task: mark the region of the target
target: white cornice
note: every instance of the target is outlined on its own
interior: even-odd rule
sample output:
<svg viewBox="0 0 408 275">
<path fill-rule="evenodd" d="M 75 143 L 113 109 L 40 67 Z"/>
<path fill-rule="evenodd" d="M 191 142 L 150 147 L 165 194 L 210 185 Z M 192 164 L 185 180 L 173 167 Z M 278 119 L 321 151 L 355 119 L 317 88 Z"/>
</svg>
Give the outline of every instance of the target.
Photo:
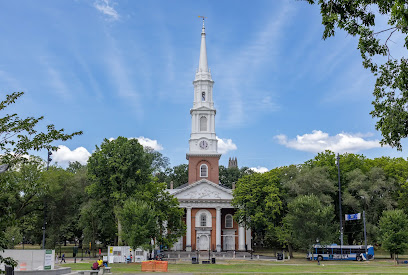
<svg viewBox="0 0 408 275">
<path fill-rule="evenodd" d="M 216 157 L 220 158 L 221 156 L 221 154 L 214 154 L 206 153 L 208 154 L 202 153 L 203 154 L 199 153 L 187 153 L 186 155 L 186 159 L 188 160 L 190 156 L 206 157 Z"/>
</svg>

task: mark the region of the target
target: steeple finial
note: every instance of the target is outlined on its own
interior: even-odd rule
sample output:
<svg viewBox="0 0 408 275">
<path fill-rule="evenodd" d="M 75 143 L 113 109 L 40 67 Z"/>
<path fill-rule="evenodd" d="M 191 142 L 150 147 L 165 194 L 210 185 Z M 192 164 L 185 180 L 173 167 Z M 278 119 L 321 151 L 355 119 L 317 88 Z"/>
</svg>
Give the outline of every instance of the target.
<svg viewBox="0 0 408 275">
<path fill-rule="evenodd" d="M 201 35 L 201 44 L 200 53 L 199 66 L 198 71 L 201 72 L 208 72 L 208 66 L 207 59 L 206 46 L 205 35 L 206 37 L 204 22 L 206 18 L 207 17 L 201 16 L 198 17 L 203 19 L 203 23 Z"/>
</svg>

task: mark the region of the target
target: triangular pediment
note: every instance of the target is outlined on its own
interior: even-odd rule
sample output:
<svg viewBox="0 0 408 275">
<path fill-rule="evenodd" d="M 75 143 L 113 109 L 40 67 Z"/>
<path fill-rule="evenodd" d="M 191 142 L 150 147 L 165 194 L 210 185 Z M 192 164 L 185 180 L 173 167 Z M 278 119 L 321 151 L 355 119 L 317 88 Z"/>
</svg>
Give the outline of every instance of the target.
<svg viewBox="0 0 408 275">
<path fill-rule="evenodd" d="M 213 111 L 215 110 L 206 106 L 200 106 L 200 107 L 192 109 L 192 110 L 197 111 Z"/>
<path fill-rule="evenodd" d="M 176 198 L 181 199 L 213 199 L 232 200 L 233 196 L 232 195 L 232 190 L 223 187 L 208 180 L 203 179 L 192 184 L 185 186 L 184 188 L 178 189 L 172 193 Z"/>
</svg>

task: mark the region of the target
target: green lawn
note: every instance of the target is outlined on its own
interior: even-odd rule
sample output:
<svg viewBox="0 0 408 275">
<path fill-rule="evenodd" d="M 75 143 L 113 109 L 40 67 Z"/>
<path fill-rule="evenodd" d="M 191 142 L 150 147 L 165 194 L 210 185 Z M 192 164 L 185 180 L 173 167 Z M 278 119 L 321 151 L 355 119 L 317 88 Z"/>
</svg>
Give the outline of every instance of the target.
<svg viewBox="0 0 408 275">
<path fill-rule="evenodd" d="M 169 273 L 183 273 L 206 274 L 214 273 L 223 274 L 235 274 L 246 273 L 250 274 L 265 273 L 275 273 L 280 274 L 284 273 L 297 274 L 309 273 L 310 274 L 390 274 L 408 274 L 408 265 L 399 265 L 395 266 L 391 260 L 378 260 L 367 262 L 352 262 L 348 261 L 340 262 L 322 262 L 320 266 L 315 262 L 297 259 L 283 262 L 267 261 L 255 261 L 233 260 L 219 261 L 214 265 L 195 265 L 185 262 L 169 263 Z M 133 263 L 135 264 L 111 264 L 113 274 L 127 273 L 141 273 L 141 264 Z M 91 263 L 79 263 L 75 264 L 63 264 L 62 266 L 70 267 L 74 270 L 85 270 L 90 269 Z"/>
</svg>

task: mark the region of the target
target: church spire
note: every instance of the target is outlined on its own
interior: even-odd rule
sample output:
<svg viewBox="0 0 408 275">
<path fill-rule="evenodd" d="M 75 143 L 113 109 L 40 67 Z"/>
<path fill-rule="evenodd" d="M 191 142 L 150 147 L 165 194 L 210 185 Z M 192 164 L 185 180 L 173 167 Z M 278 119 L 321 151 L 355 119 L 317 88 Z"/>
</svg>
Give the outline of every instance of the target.
<svg viewBox="0 0 408 275">
<path fill-rule="evenodd" d="M 207 54 L 206 49 L 206 42 L 205 38 L 206 36 L 204 23 L 205 17 L 201 17 L 203 18 L 203 23 L 201 35 L 201 44 L 200 53 L 199 66 L 198 71 L 201 72 L 208 72 Z"/>
</svg>

